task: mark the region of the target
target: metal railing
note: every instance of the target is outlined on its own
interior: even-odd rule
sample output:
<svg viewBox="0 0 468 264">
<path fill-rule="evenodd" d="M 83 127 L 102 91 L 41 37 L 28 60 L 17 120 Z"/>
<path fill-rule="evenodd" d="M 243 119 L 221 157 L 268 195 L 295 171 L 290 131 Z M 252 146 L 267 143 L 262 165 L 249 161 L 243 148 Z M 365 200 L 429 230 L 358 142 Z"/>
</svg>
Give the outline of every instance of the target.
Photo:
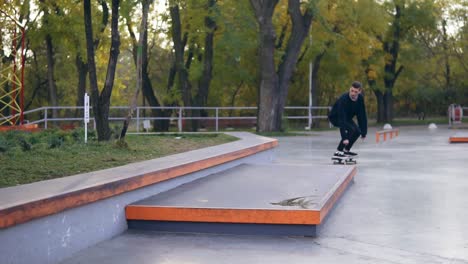
<svg viewBox="0 0 468 264">
<path fill-rule="evenodd" d="M 252 123 L 256 123 L 257 115 L 257 107 L 161 107 L 139 106 L 135 111 L 132 119 L 136 124 L 136 131 L 140 133 L 140 126 L 144 120 L 154 121 L 155 120 L 169 120 L 177 123 L 178 130 L 182 133 L 185 120 L 202 120 L 214 122 L 215 131 L 219 131 L 220 123 L 225 120 L 251 120 Z M 49 126 L 49 122 L 55 124 L 58 122 L 78 122 L 83 120 L 84 106 L 46 106 L 35 109 L 26 111 L 24 113 L 26 123 L 43 125 L 46 130 Z M 327 119 L 327 115 L 322 113 L 317 115 L 309 114 L 315 111 L 327 112 L 332 108 L 328 106 L 318 106 L 314 107 L 300 106 L 286 106 L 284 112 L 284 118 L 290 120 L 300 120 L 309 121 L 309 125 L 315 119 Z M 109 113 L 109 121 L 124 121 L 128 112 L 129 106 L 111 106 Z M 165 117 L 148 115 L 147 112 L 153 110 L 172 110 L 172 115 Z M 207 116 L 191 116 L 189 117 L 184 115 L 187 110 L 203 110 Z M 96 129 L 91 107 L 90 120 Z M 58 111 L 57 117 L 52 117 L 52 111 Z M 10 118 L 15 116 L 9 116 L 3 118 Z"/>
</svg>

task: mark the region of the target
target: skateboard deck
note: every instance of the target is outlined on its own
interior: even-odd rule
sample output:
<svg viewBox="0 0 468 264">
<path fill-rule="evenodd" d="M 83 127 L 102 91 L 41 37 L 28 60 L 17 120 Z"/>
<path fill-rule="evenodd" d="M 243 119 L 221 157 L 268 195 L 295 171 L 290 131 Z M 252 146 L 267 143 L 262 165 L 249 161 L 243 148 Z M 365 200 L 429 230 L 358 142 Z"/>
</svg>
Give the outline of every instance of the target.
<svg viewBox="0 0 468 264">
<path fill-rule="evenodd" d="M 332 156 L 331 159 L 333 160 L 333 164 L 355 164 L 357 163 L 356 159 L 358 158 L 356 157 L 338 157 Z"/>
</svg>

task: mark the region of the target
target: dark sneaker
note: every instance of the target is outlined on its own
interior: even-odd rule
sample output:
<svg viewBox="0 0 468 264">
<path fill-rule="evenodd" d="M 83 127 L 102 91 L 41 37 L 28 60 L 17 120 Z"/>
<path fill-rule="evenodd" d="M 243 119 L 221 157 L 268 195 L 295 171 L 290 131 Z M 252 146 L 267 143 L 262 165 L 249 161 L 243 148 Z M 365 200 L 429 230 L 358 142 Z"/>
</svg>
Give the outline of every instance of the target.
<svg viewBox="0 0 468 264">
<path fill-rule="evenodd" d="M 347 157 L 344 153 L 345 152 L 340 151 L 336 151 L 333 156 L 334 157 L 340 158 L 344 158 Z"/>
<path fill-rule="evenodd" d="M 359 154 L 349 151 L 344 151 L 344 155 L 352 157 L 356 156 Z"/>
</svg>

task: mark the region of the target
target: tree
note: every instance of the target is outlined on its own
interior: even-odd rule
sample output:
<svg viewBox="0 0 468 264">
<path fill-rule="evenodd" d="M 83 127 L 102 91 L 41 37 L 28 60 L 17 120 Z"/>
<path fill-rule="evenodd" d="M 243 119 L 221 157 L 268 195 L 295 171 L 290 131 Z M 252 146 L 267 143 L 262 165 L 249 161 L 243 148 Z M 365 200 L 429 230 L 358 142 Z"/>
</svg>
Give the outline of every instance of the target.
<svg viewBox="0 0 468 264">
<path fill-rule="evenodd" d="M 150 58 L 152 57 L 150 53 L 151 51 L 149 45 L 154 46 L 154 40 L 150 45 L 149 41 L 148 30 L 149 24 L 144 27 L 145 32 L 142 40 L 137 40 L 136 35 L 133 29 L 132 18 L 134 15 L 129 11 L 128 14 L 124 14 L 127 24 L 127 29 L 130 35 L 130 39 L 132 43 L 132 53 L 134 62 L 137 67 L 138 55 L 138 50 L 141 49 L 141 63 L 142 85 L 141 89 L 144 98 L 151 107 L 159 107 L 163 105 L 162 101 L 156 96 L 157 92 L 154 88 L 151 78 L 149 70 Z M 155 120 L 153 123 L 153 127 L 155 131 L 168 131 L 169 127 L 169 120 L 165 119 L 166 120 Z M 169 117 L 172 111 L 171 110 L 153 109 L 151 111 L 152 116 L 159 117 Z M 146 4 L 142 5 L 143 13 L 142 21 L 146 12 L 147 17 L 150 10 L 146 11 L 143 9 Z M 153 34 L 158 34 L 161 30 L 154 30 Z M 164 63 L 159 60 L 155 63 Z M 140 28 L 141 26 L 141 20 L 140 22 Z"/>
<path fill-rule="evenodd" d="M 98 88 L 96 67 L 95 58 L 95 53 L 92 24 L 91 7 L 90 0 L 84 0 L 84 17 L 86 38 L 88 63 L 89 69 L 89 75 L 91 90 L 91 103 L 92 103 L 98 137 L 98 141 L 106 141 L 110 139 L 111 135 L 111 131 L 109 125 L 109 117 L 110 99 L 112 92 L 114 81 L 116 66 L 119 53 L 120 39 L 118 28 L 119 10 L 119 0 L 112 0 L 111 37 L 111 45 L 107 73 L 104 87 L 100 93 Z"/>
<path fill-rule="evenodd" d="M 378 104 L 382 104 L 378 108 L 377 122 L 392 122 L 394 114 L 394 104 L 393 89 L 397 80 L 405 66 L 397 63 L 401 52 L 401 44 L 412 30 L 415 28 L 433 25 L 432 6 L 431 1 L 415 1 L 393 0 L 392 3 L 385 3 L 392 18 L 392 21 L 385 36 L 376 36 L 382 43 L 384 54 L 384 74 L 383 79 L 385 89 L 383 93 L 379 90 L 374 90 Z"/>
<path fill-rule="evenodd" d="M 190 7 L 189 2 L 185 3 L 182 1 L 170 1 L 169 9 L 171 20 L 171 34 L 173 43 L 174 55 L 174 65 L 169 77 L 169 87 L 174 84 L 174 81 L 177 76 L 177 82 L 178 90 L 182 98 L 182 102 L 185 107 L 196 106 L 201 107 L 206 106 L 207 102 L 212 75 L 214 48 L 214 32 L 217 27 L 212 12 L 216 5 L 216 1 L 212 0 L 207 0 L 206 5 L 194 5 L 192 12 L 198 12 L 202 8 L 202 12 L 206 12 L 202 24 L 190 16 L 186 16 L 185 23 L 183 23 L 184 19 L 181 15 L 181 10 L 180 5 L 183 4 Z M 193 110 L 189 108 L 185 110 L 185 115 L 189 117 L 196 117 L 206 114 L 197 109 Z M 191 80 L 191 68 L 194 63 L 198 63 L 202 65 L 194 70 L 201 68 L 201 73 Z M 197 120 L 191 120 L 191 130 L 196 131 L 199 125 Z M 205 35 L 203 43 L 200 40 L 198 31 Z M 184 28 L 191 28 L 192 32 L 184 31 Z M 186 8 L 184 10 L 190 10 L 193 8 Z"/>
<path fill-rule="evenodd" d="M 120 136 L 120 141 L 124 141 L 125 136 L 134 111 L 137 106 L 138 95 L 143 84 L 143 74 L 144 70 L 143 65 L 143 59 L 147 60 L 146 51 L 143 55 L 143 50 L 147 51 L 147 34 L 148 14 L 150 5 L 152 1 L 150 0 L 142 0 L 142 18 L 140 28 L 140 32 L 139 39 L 137 47 L 136 66 L 136 71 L 137 75 L 136 82 L 136 90 L 134 96 L 131 101 L 129 111 L 123 125 Z M 146 67 L 148 62 L 145 62 Z"/>
<path fill-rule="evenodd" d="M 82 34 L 78 34 L 76 32 L 70 37 L 72 43 L 75 50 L 75 65 L 78 79 L 77 90 L 76 106 L 84 106 L 84 96 L 86 92 L 87 82 L 86 83 L 88 72 L 88 64 L 83 50 L 85 45 L 82 40 Z M 101 23 L 99 27 L 99 33 L 97 36 L 93 36 L 93 41 L 94 51 L 98 48 L 100 41 L 101 36 L 103 35 L 106 29 L 108 24 L 109 10 L 106 1 L 98 1 L 101 5 L 102 14 L 102 18 Z M 73 25 L 79 25 L 82 30 L 82 25 L 76 21 L 78 17 L 77 15 L 70 17 L 70 23 Z M 74 115 L 78 117 L 78 108 Z"/>
<path fill-rule="evenodd" d="M 46 52 L 47 62 L 47 81 L 49 93 L 49 99 L 52 106 L 58 106 L 57 92 L 57 88 L 55 78 L 54 67 L 55 63 L 54 58 L 54 47 L 52 41 L 52 37 L 50 33 L 49 16 L 51 16 L 49 11 L 49 7 L 46 5 L 44 0 L 40 0 L 42 12 L 43 12 L 43 23 L 46 30 L 49 30 L 45 35 Z M 52 109 L 52 118 L 57 118 L 58 114 L 57 109 Z M 59 8 L 55 6 L 55 13 L 59 13 Z"/>
<path fill-rule="evenodd" d="M 182 33 L 182 29 L 180 12 L 180 8 L 178 3 L 172 3 L 169 8 L 170 12 L 171 20 L 171 28 L 173 44 L 174 54 L 174 66 L 175 64 L 174 72 L 177 76 L 179 89 L 182 99 L 183 105 L 187 107 L 192 106 L 192 97 L 191 84 L 189 81 L 189 73 L 188 69 L 192 60 L 193 55 L 189 55 L 187 59 L 187 63 L 184 62 L 184 53 L 186 42 L 187 44 L 188 33 Z M 188 116 L 192 116 L 190 109 L 186 109 L 184 113 Z"/>
<path fill-rule="evenodd" d="M 209 91 L 212 78 L 213 67 L 214 53 L 214 35 L 217 28 L 216 22 L 213 17 L 212 12 L 216 2 L 215 0 L 208 0 L 208 13 L 205 17 L 205 25 L 206 31 L 205 36 L 203 58 L 203 67 L 201 76 L 198 82 L 198 89 L 195 95 L 194 101 L 196 106 L 206 106 L 207 104 Z M 207 116 L 206 112 L 195 109 L 194 112 L 194 116 Z M 192 122 L 192 130 L 195 131 L 198 129 L 198 122 Z"/>
<path fill-rule="evenodd" d="M 247 1 L 225 1 L 221 4 L 217 5 L 213 9 L 212 14 L 216 22 L 216 29 L 214 37 L 213 71 L 207 103 L 208 106 L 256 106 L 257 102 L 257 80 L 258 64 L 256 58 L 258 49 L 257 36 L 257 26 L 250 3 Z M 242 111 L 230 109 L 229 111 L 223 111 L 219 112 L 219 116 L 231 116 L 244 114 L 245 110 Z"/>
<path fill-rule="evenodd" d="M 250 0 L 259 28 L 259 55 L 260 77 L 260 83 L 258 99 L 257 130 L 259 132 L 280 131 L 283 112 L 288 92 L 289 84 L 296 65 L 301 46 L 309 31 L 314 14 L 314 1 L 309 1 L 305 5 L 303 14 L 301 10 L 301 5 L 299 0 L 288 0 L 288 14 L 292 24 L 291 34 L 288 40 L 286 49 L 277 67 L 275 60 L 275 50 L 276 34 L 272 19 L 273 14 L 278 3 L 278 0 L 266 1 L 262 1 Z"/>
</svg>

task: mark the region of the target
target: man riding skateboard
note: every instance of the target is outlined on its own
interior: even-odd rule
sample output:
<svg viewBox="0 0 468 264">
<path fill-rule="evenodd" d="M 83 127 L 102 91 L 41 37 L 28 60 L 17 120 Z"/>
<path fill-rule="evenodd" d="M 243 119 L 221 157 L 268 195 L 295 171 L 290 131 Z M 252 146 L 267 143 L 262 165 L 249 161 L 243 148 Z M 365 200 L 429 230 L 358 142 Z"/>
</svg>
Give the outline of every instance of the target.
<svg viewBox="0 0 468 264">
<path fill-rule="evenodd" d="M 362 90 L 362 86 L 360 82 L 354 81 L 349 89 L 349 91 L 340 96 L 333 106 L 328 116 L 330 122 L 335 126 L 340 128 L 341 139 L 336 151 L 333 156 L 337 158 L 350 158 L 357 156 L 357 153 L 351 152 L 351 148 L 360 135 L 364 139 L 367 134 L 367 117 L 363 95 L 361 94 Z M 356 115 L 359 126 L 352 120 Z"/>
</svg>

